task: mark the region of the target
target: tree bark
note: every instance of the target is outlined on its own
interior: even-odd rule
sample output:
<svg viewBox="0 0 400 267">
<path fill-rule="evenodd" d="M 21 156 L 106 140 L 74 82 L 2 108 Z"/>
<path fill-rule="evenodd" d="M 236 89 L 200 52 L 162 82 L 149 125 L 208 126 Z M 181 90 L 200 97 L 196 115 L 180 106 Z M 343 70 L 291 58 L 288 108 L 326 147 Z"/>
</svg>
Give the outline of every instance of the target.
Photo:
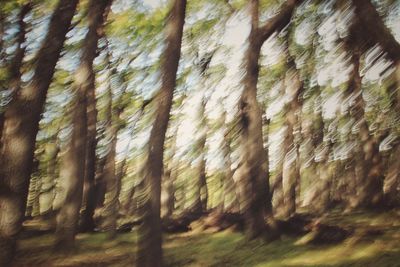
<svg viewBox="0 0 400 267">
<path fill-rule="evenodd" d="M 19 91 L 7 108 L 4 115 L 4 126 L 2 134 L 0 185 L 0 266 L 7 266 L 12 259 L 15 251 L 15 239 L 18 232 L 20 231 L 24 214 L 35 145 L 35 140 L 38 130 L 39 122 L 43 109 L 48 89 L 67 33 L 78 2 L 78 0 L 60 0 L 51 18 L 48 32 L 42 45 L 37 54 L 36 61 L 36 65 L 32 80 L 27 87 Z"/>
<path fill-rule="evenodd" d="M 163 149 L 166 131 L 169 119 L 169 115 L 172 103 L 173 93 L 176 83 L 176 77 L 181 51 L 181 45 L 185 18 L 186 0 L 175 0 L 166 25 L 166 50 L 164 51 L 161 68 L 161 87 L 156 97 L 158 105 L 156 116 L 150 135 L 148 151 L 148 157 L 146 162 L 144 178 L 144 186 L 148 187 L 149 193 L 146 197 L 144 204 L 145 207 L 144 212 L 142 230 L 139 237 L 137 260 L 137 265 L 144 267 L 158 267 L 162 266 L 162 242 L 160 212 L 161 180 L 163 164 Z"/>
<path fill-rule="evenodd" d="M 75 79 L 76 97 L 74 105 L 72 118 L 73 127 L 72 134 L 69 146 L 66 152 L 65 167 L 63 168 L 64 176 L 63 178 L 67 180 L 66 197 L 64 202 L 57 217 L 56 242 L 55 247 L 58 249 L 70 248 L 74 246 L 74 241 L 79 217 L 79 213 L 82 202 L 83 184 L 85 172 L 86 147 L 87 131 L 87 95 L 90 90 L 94 90 L 95 84 L 95 77 L 93 69 L 93 62 L 97 54 L 97 44 L 103 29 L 103 25 L 112 1 L 110 0 L 92 0 L 89 4 L 88 20 L 89 28 L 83 43 L 83 49 L 80 64 L 75 73 Z"/>
</svg>

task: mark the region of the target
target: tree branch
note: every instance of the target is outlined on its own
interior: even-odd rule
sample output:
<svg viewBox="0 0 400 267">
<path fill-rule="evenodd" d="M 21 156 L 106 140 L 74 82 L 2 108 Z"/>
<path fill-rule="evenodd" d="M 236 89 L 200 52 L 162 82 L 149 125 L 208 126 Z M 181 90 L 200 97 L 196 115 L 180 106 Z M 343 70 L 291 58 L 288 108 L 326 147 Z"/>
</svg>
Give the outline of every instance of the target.
<svg viewBox="0 0 400 267">
<path fill-rule="evenodd" d="M 258 33 L 261 43 L 265 41 L 276 31 L 282 30 L 290 21 L 293 13 L 296 6 L 300 4 L 304 0 L 287 0 L 283 5 L 280 10 L 280 12 L 276 14 L 273 18 L 269 19 L 265 24 L 258 28 Z"/>
</svg>

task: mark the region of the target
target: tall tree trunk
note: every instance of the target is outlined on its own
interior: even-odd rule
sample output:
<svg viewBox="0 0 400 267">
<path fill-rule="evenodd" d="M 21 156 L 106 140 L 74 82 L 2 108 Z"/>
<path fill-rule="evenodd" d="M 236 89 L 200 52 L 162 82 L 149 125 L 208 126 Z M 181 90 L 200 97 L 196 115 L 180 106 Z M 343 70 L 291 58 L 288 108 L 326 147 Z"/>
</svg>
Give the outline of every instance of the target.
<svg viewBox="0 0 400 267">
<path fill-rule="evenodd" d="M 84 95 L 80 94 L 75 99 L 72 123 L 73 123 L 73 129 L 70 142 L 62 160 L 62 167 L 60 175 L 64 184 L 65 198 L 57 215 L 56 241 L 55 248 L 60 250 L 64 249 L 69 249 L 73 247 L 75 235 L 77 231 L 76 227 L 78 222 L 80 209 L 82 200 L 83 182 L 85 159 L 86 120 L 86 112 L 85 99 Z"/>
<path fill-rule="evenodd" d="M 232 169 L 231 154 L 231 136 L 229 128 L 226 125 L 226 111 L 223 111 L 221 118 L 222 123 L 225 127 L 224 135 L 222 147 L 224 161 L 224 165 L 225 175 L 223 185 L 222 212 L 239 212 L 239 203 L 237 190 L 237 186 L 233 178 L 234 173 Z"/>
<path fill-rule="evenodd" d="M 142 231 L 139 237 L 137 261 L 137 266 L 148 267 L 157 267 L 162 266 L 162 244 L 160 211 L 161 180 L 163 164 L 163 149 L 166 131 L 169 119 L 169 115 L 172 103 L 173 93 L 176 83 L 176 77 L 181 51 L 181 45 L 185 18 L 186 0 L 175 0 L 166 25 L 166 50 L 164 51 L 161 68 L 161 87 L 155 99 L 158 104 L 156 116 L 150 135 L 148 151 L 148 156 L 145 168 L 144 186 L 149 188 L 149 193 L 145 202 L 145 214 L 144 214 Z"/>
<path fill-rule="evenodd" d="M 317 212 L 324 213 L 330 202 L 330 191 L 332 176 L 333 172 L 329 160 L 329 154 L 333 144 L 329 141 L 324 141 L 325 129 L 325 124 L 321 108 L 317 108 L 318 111 L 312 123 L 311 128 L 305 131 L 305 137 L 310 136 L 311 140 L 312 154 L 312 158 L 310 178 L 313 185 L 309 191 L 304 202 L 305 206 L 310 206 Z M 319 97 L 321 97 L 321 91 L 319 91 Z"/>
<path fill-rule="evenodd" d="M 252 73 L 253 77 L 250 75 L 246 75 L 245 88 L 240 100 L 241 120 L 242 131 L 241 136 L 242 154 L 240 172 L 241 176 L 239 181 L 244 188 L 242 200 L 246 225 L 246 230 L 249 238 L 254 238 L 264 234 L 267 229 L 265 224 L 264 217 L 266 211 L 267 199 L 269 193 L 266 189 L 266 186 L 269 182 L 267 170 L 265 165 L 266 155 L 263 147 L 262 126 L 262 114 L 256 98 L 256 88 L 258 72 L 258 60 L 260 51 L 260 47 L 253 47 L 252 51 L 248 51 L 246 58 L 246 73 Z M 254 75 L 256 71 L 257 75 Z"/>
<path fill-rule="evenodd" d="M 117 135 L 117 131 L 111 121 L 111 125 L 109 127 L 110 134 L 110 138 L 109 151 L 106 158 L 106 162 L 104 172 L 104 178 L 106 182 L 106 192 L 104 202 L 104 221 L 103 228 L 109 232 L 109 237 L 113 239 L 116 235 L 117 224 L 118 208 L 118 200 L 120 188 L 120 182 L 116 174 L 116 153 Z"/>
<path fill-rule="evenodd" d="M 117 139 L 120 126 L 119 124 L 121 112 L 123 112 L 122 103 L 126 87 L 122 91 L 120 96 L 117 101 L 116 106 L 118 108 L 113 108 L 113 97 L 111 84 L 108 85 L 108 96 L 107 119 L 108 123 L 106 127 L 106 135 L 108 135 L 110 141 L 109 146 L 109 151 L 106 157 L 106 162 L 104 172 L 104 176 L 106 183 L 106 193 L 104 203 L 104 212 L 105 220 L 103 225 L 104 229 L 109 231 L 109 237 L 114 239 L 116 235 L 119 200 L 119 197 L 121 186 L 122 170 L 117 173 L 116 166 L 116 153 Z M 112 72 L 116 74 L 116 70 Z"/>
<path fill-rule="evenodd" d="M 353 72 L 347 90 L 358 96 L 351 112 L 359 126 L 358 138 L 361 142 L 356 151 L 355 162 L 355 168 L 357 192 L 357 196 L 351 202 L 354 207 L 370 207 L 377 206 L 382 201 L 383 195 L 383 160 L 382 156 L 379 152 L 379 144 L 383 136 L 375 137 L 370 134 L 364 111 L 365 105 L 362 95 L 362 85 L 359 71 L 360 59 L 363 52 L 377 43 L 379 43 L 387 54 L 394 62 L 395 66 L 399 64 L 400 54 L 400 45 L 394 38 L 386 27 L 372 4 L 369 0 L 352 0 L 355 7 L 355 11 L 357 15 L 349 28 L 349 35 L 345 42 L 345 46 L 348 51 L 352 53 Z M 366 25 L 373 25 L 373 29 L 366 32 Z"/>
<path fill-rule="evenodd" d="M 89 88 L 86 95 L 87 99 L 87 132 L 86 149 L 85 172 L 84 182 L 83 201 L 83 210 L 81 215 L 80 230 L 84 232 L 88 232 L 93 231 L 95 226 L 93 218 L 95 207 L 96 209 L 95 184 L 96 158 L 96 151 L 97 141 L 96 136 L 97 132 L 96 130 L 97 116 L 96 101 L 95 90 L 95 86 Z"/>
<path fill-rule="evenodd" d="M 128 143 L 128 144 L 124 153 L 123 161 L 120 164 L 120 166 L 118 172 L 121 177 L 121 178 L 126 175 L 128 158 L 129 158 L 131 147 L 131 142 L 133 138 L 136 126 L 136 125 L 142 117 L 145 107 L 147 104 L 144 103 L 139 111 L 136 112 L 137 116 L 135 120 L 134 121 L 133 125 L 129 126 L 131 127 L 131 135 L 130 133 L 131 138 Z M 126 201 L 122 204 L 124 212 L 129 215 L 131 215 L 134 213 L 135 201 L 133 201 L 133 197 L 135 192 L 136 186 L 137 185 L 132 185 L 128 190 L 128 192 L 125 197 Z"/>
<path fill-rule="evenodd" d="M 48 89 L 67 33 L 78 2 L 78 0 L 60 0 L 51 18 L 48 32 L 42 45 L 37 54 L 34 74 L 31 82 L 13 98 L 4 115 L 4 126 L 2 134 L 2 139 L 0 171 L 0 266 L 8 266 L 13 257 L 15 250 L 15 238 L 21 227 L 24 214 L 35 146 L 35 140 L 38 130 L 39 122 L 43 109 Z"/>
<path fill-rule="evenodd" d="M 162 218 L 169 219 L 172 215 L 174 210 L 175 200 L 175 193 L 174 180 L 177 176 L 179 165 L 179 159 L 174 159 L 177 150 L 177 146 L 176 141 L 179 128 L 179 124 L 176 124 L 174 132 L 172 136 L 171 136 L 169 156 L 168 157 L 164 168 L 163 183 L 161 202 L 162 208 Z"/>
<path fill-rule="evenodd" d="M 285 78 L 285 84 L 286 94 L 289 98 L 289 100 L 286 115 L 286 123 L 287 128 L 284 143 L 284 156 L 282 170 L 282 183 L 284 207 L 284 216 L 289 217 L 296 212 L 296 187 L 300 180 L 300 171 L 298 162 L 299 156 L 298 149 L 298 145 L 295 139 L 295 132 L 299 126 L 299 114 L 301 111 L 301 103 L 299 98 L 303 90 L 302 84 L 298 75 L 294 61 L 290 57 L 290 68 Z"/>
<path fill-rule="evenodd" d="M 366 51 L 377 43 L 381 46 L 393 63 L 396 68 L 396 79 L 400 82 L 400 45 L 386 26 L 379 14 L 370 0 L 352 0 L 355 8 L 356 17 L 350 27 L 348 45 L 352 51 L 356 51 L 356 53 L 360 54 Z M 356 166 L 356 173 L 358 177 L 368 176 L 364 189 L 368 190 L 363 193 L 359 191 L 359 198 L 355 201 L 354 206 L 369 206 L 377 204 L 381 198 L 382 191 L 381 184 L 383 179 L 375 176 L 383 175 L 378 173 L 382 167 L 382 158 L 379 152 L 379 142 L 373 140 L 372 136 L 368 135 L 368 128 L 365 124 L 360 126 L 360 136 L 364 138 L 363 142 L 366 142 L 360 152 L 365 155 L 359 155 L 355 162 Z M 372 196 L 367 197 L 370 191 L 375 191 Z M 353 84 L 358 80 L 357 75 L 353 79 Z M 356 68 L 360 63 L 352 63 Z M 369 162 L 361 163 L 359 160 L 366 160 Z M 370 170 L 364 169 L 364 166 L 368 166 Z M 367 165 L 370 163 L 376 166 Z M 358 59 L 353 59 L 354 62 Z M 397 94 L 399 100 L 399 95 Z"/>
<path fill-rule="evenodd" d="M 241 204 L 245 218 L 245 225 L 247 236 L 253 238 L 268 234 L 271 238 L 277 233 L 267 232 L 268 228 L 264 220 L 264 215 L 272 212 L 267 210 L 271 206 L 269 192 L 269 176 L 267 162 L 267 154 L 264 149 L 263 145 L 262 122 L 262 113 L 257 100 L 257 84 L 259 73 L 259 67 L 258 63 L 261 47 L 265 40 L 272 35 L 275 31 L 279 31 L 289 23 L 294 8 L 299 1 L 292 0 L 286 1 L 279 14 L 270 19 L 265 25 L 259 27 L 259 0 L 253 0 L 250 2 L 251 8 L 251 30 L 248 39 L 248 47 L 244 58 L 245 74 L 243 80 L 244 89 L 239 102 L 240 115 L 241 119 L 241 135 L 242 155 L 240 161 L 240 179 L 242 195 Z"/>
<path fill-rule="evenodd" d="M 197 166 L 197 182 L 195 185 L 195 200 L 191 209 L 194 214 L 202 214 L 207 208 L 208 194 L 206 180 L 206 163 L 205 159 L 206 147 L 207 132 L 205 108 L 206 108 L 206 100 L 204 96 L 200 105 L 199 116 L 200 122 L 198 126 L 198 130 L 200 131 L 200 135 L 194 148 L 197 155 L 198 153 L 199 162 Z"/>
<path fill-rule="evenodd" d="M 383 193 L 383 174 L 384 176 L 382 157 L 379 151 L 379 140 L 369 133 L 369 129 L 364 112 L 365 107 L 365 103 L 362 96 L 362 85 L 359 71 L 360 53 L 356 46 L 353 46 L 352 57 L 353 71 L 349 85 L 349 89 L 357 96 L 356 102 L 352 108 L 352 113 L 359 125 L 359 130 L 358 135 L 360 142 L 359 146 L 356 151 L 356 164 L 355 168 L 357 188 L 357 197 L 355 203 L 354 202 L 355 207 L 372 207 L 378 205 L 382 201 Z"/>
<path fill-rule="evenodd" d="M 97 54 L 97 45 L 100 35 L 103 31 L 103 24 L 112 1 L 110 0 L 93 0 L 89 2 L 88 21 L 88 32 L 85 37 L 83 44 L 83 49 L 80 64 L 75 73 L 75 78 L 76 98 L 74 103 L 72 119 L 73 127 L 72 134 L 69 146 L 66 152 L 66 165 L 63 169 L 64 175 L 64 179 L 68 180 L 67 184 L 65 201 L 61 208 L 57 218 L 56 241 L 55 248 L 69 248 L 73 247 L 82 200 L 83 184 L 85 172 L 86 146 L 87 132 L 87 95 L 90 90 L 94 90 L 95 84 L 95 77 L 93 69 L 93 62 Z"/>
</svg>

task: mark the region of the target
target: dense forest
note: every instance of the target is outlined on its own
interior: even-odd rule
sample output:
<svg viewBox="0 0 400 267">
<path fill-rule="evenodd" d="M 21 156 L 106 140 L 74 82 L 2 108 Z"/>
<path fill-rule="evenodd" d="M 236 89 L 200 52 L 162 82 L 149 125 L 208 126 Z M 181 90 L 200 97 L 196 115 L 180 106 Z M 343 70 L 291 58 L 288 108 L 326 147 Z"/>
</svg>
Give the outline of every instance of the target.
<svg viewBox="0 0 400 267">
<path fill-rule="evenodd" d="M 136 266 L 141 267 L 188 266 L 400 266 L 400 1 L 393 0 L 0 0 L 0 266 Z"/>
</svg>

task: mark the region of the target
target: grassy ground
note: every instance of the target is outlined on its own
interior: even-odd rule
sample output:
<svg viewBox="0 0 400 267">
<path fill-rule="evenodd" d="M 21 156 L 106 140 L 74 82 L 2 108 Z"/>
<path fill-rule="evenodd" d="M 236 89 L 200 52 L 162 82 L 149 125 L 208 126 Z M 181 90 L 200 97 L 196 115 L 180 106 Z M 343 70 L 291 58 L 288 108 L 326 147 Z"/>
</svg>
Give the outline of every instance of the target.
<svg viewBox="0 0 400 267">
<path fill-rule="evenodd" d="M 215 266 L 227 266 L 231 267 L 240 266 L 274 267 L 285 266 L 325 266 L 400 267 L 400 212 L 392 212 L 376 214 L 368 213 L 357 213 L 345 215 L 335 214 L 326 217 L 323 221 L 333 224 L 340 225 L 344 227 L 356 226 L 356 233 L 342 243 L 334 245 L 301 245 L 300 238 L 283 237 L 279 240 L 266 244 L 259 240 L 248 241 L 239 233 L 233 233 L 228 230 L 218 233 L 193 231 L 186 233 L 164 236 L 164 255 L 166 266 Z M 13 266 L 123 266 L 133 266 L 136 238 L 135 233 L 120 234 L 117 239 L 112 241 L 108 240 L 106 234 L 98 233 L 96 234 L 80 234 L 77 238 L 77 250 L 69 254 L 54 254 L 51 249 L 54 239 L 50 234 L 20 240 L 17 260 Z M 366 229 L 379 230 L 384 233 L 374 237 L 366 236 L 362 234 Z"/>
</svg>

